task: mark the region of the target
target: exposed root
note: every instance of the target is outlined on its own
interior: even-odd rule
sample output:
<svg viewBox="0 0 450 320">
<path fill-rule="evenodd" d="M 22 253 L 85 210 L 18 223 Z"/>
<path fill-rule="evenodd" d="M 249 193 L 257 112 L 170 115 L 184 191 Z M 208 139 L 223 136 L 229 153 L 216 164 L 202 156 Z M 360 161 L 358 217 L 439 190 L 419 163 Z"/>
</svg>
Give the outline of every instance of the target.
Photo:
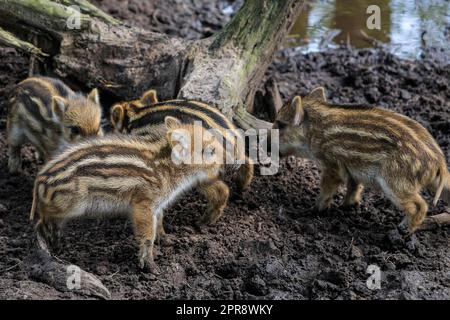
<svg viewBox="0 0 450 320">
<path fill-rule="evenodd" d="M 62 292 L 74 292 L 81 295 L 92 296 L 104 299 L 110 299 L 111 295 L 109 291 L 96 276 L 83 270 L 77 266 L 66 263 L 54 257 L 47 251 L 36 248 L 33 253 L 30 254 L 24 262 L 24 267 L 30 278 L 47 284 Z"/>
<path fill-rule="evenodd" d="M 425 230 L 431 230 L 438 229 L 445 226 L 449 226 L 450 224 L 450 214 L 448 213 L 442 213 L 433 216 L 427 217 L 421 225 L 418 230 L 422 231 Z"/>
</svg>

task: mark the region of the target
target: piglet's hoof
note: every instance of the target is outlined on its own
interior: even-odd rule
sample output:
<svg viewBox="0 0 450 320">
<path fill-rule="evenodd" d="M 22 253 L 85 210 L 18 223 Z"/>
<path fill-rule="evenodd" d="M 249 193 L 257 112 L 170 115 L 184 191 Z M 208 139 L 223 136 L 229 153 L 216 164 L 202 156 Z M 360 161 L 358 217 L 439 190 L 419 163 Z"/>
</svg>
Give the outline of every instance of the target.
<svg viewBox="0 0 450 320">
<path fill-rule="evenodd" d="M 140 267 L 143 272 L 151 273 L 152 274 L 158 276 L 156 275 L 160 275 L 160 271 L 159 268 L 156 263 L 152 260 L 141 260 L 140 263 Z"/>
<path fill-rule="evenodd" d="M 402 222 L 397 225 L 397 229 L 400 234 L 405 237 L 409 237 L 410 236 L 410 232 L 408 226 L 408 222 L 407 220 L 403 220 Z"/>
</svg>

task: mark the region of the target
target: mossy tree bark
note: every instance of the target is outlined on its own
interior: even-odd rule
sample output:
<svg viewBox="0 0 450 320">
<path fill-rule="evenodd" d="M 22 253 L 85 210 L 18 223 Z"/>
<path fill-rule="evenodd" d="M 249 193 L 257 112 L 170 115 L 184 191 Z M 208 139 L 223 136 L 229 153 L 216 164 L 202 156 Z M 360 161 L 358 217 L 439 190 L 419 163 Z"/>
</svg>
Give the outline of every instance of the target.
<svg viewBox="0 0 450 320">
<path fill-rule="evenodd" d="M 304 0 L 247 0 L 242 7 L 225 28 L 212 37 L 198 41 L 188 41 L 125 25 L 84 0 L 0 0 L 0 26 L 10 33 L 0 29 L 0 41 L 37 56 L 47 62 L 47 69 L 61 77 L 76 80 L 88 87 L 98 87 L 121 99 L 135 98 L 148 88 L 156 89 L 162 99 L 177 97 L 202 100 L 215 105 L 230 118 L 234 118 L 241 127 L 270 127 L 269 123 L 258 120 L 246 112 L 246 107 L 252 104 L 254 95 L 277 47 L 293 24 L 303 5 Z M 70 23 L 77 16 L 71 6 L 80 8 L 80 29 L 70 29 Z M 11 33 L 17 38 L 12 42 Z"/>
</svg>

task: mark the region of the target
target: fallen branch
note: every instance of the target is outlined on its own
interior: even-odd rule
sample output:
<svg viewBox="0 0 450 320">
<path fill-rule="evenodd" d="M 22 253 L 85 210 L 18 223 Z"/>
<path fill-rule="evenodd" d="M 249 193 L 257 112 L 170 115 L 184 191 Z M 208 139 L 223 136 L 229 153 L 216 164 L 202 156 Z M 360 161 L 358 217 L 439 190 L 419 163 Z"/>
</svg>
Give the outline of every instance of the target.
<svg viewBox="0 0 450 320">
<path fill-rule="evenodd" d="M 440 227 L 449 226 L 450 224 L 450 214 L 448 213 L 443 213 L 427 217 L 424 222 L 423 222 L 419 228 L 420 232 L 425 230 L 427 231 L 442 228 Z"/>
<path fill-rule="evenodd" d="M 234 120 L 240 128 L 244 129 L 245 130 L 253 128 L 256 129 L 271 129 L 272 127 L 272 123 L 268 122 L 265 121 L 257 118 L 245 110 L 245 109 L 242 105 L 242 107 L 236 109 L 235 113 Z"/>
<path fill-rule="evenodd" d="M 62 292 L 72 292 L 83 295 L 96 297 L 104 299 L 110 299 L 111 295 L 109 291 L 96 276 L 90 273 L 85 271 L 78 267 L 64 262 L 54 257 L 48 252 L 37 247 L 26 259 L 24 265 L 29 277 L 33 279 L 47 284 Z M 70 277 L 74 272 L 78 272 L 77 278 L 80 280 L 80 284 L 71 290 L 69 285 Z"/>
</svg>

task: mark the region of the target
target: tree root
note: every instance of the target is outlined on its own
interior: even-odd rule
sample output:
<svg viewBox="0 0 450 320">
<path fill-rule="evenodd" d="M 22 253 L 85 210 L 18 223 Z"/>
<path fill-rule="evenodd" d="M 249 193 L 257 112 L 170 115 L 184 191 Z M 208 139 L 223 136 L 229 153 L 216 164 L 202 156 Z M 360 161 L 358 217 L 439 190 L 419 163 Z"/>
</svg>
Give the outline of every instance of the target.
<svg viewBox="0 0 450 320">
<path fill-rule="evenodd" d="M 27 258 L 24 262 L 24 266 L 30 278 L 47 284 L 62 292 L 73 292 L 81 295 L 92 296 L 103 299 L 110 299 L 111 295 L 109 291 L 96 276 L 83 270 L 77 266 L 66 263 L 54 257 L 47 251 L 37 247 Z"/>
<path fill-rule="evenodd" d="M 424 222 L 420 225 L 419 230 L 420 231 L 428 231 L 438 229 L 445 226 L 449 226 L 450 224 L 450 214 L 448 213 L 442 213 L 436 215 L 427 217 Z"/>
</svg>

